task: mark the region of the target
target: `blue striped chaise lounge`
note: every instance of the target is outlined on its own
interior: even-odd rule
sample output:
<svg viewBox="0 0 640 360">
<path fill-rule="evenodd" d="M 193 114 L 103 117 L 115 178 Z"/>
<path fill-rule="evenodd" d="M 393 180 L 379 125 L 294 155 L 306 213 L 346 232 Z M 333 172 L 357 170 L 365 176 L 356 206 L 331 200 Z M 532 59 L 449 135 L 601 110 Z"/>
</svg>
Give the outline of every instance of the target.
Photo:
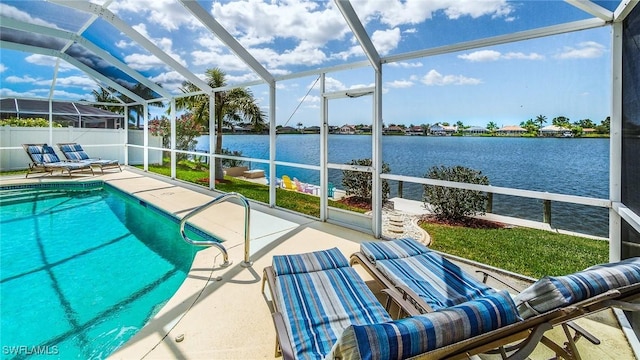
<svg viewBox="0 0 640 360">
<path fill-rule="evenodd" d="M 359 263 L 385 287 L 398 288 L 413 303 L 420 312 L 436 311 L 492 294 L 496 291 L 473 277 L 439 254 L 412 239 L 402 239 L 385 242 L 367 242 L 361 244 L 361 251 L 352 255 L 351 264 Z M 632 258 L 617 263 L 597 265 L 580 272 L 564 276 L 554 277 L 544 277 L 513 297 L 519 314 L 522 319 L 552 317 L 545 321 L 549 326 L 562 325 L 568 335 L 568 325 L 578 332 L 589 337 L 588 333 L 571 323 L 572 317 L 578 317 L 607 307 L 615 303 L 607 302 L 613 298 L 625 299 L 614 304 L 636 311 L 637 305 L 628 302 L 637 297 L 640 284 L 640 258 Z M 548 339 L 539 338 L 558 354 L 565 357 L 570 356 L 564 348 L 554 346 Z M 568 347 L 570 352 L 577 353 L 572 337 L 568 337 Z M 560 314 L 566 312 L 573 315 L 556 316 L 551 314 Z M 596 338 L 591 338 L 591 342 L 597 342 Z"/>
<path fill-rule="evenodd" d="M 99 167 L 102 173 L 104 173 L 104 169 L 117 168 L 122 171 L 118 160 L 111 160 L 96 158 L 91 158 L 84 150 L 80 144 L 74 143 L 58 143 L 57 145 L 60 150 L 68 161 L 78 161 L 89 162 L 93 166 Z"/>
<path fill-rule="evenodd" d="M 397 288 L 414 302 L 420 312 L 429 312 L 449 307 L 490 294 L 496 291 L 439 254 L 429 249 L 414 239 L 407 238 L 398 240 L 388 241 L 365 242 L 361 244 L 361 251 L 351 256 L 351 264 L 359 263 L 379 282 L 386 288 Z"/>
<path fill-rule="evenodd" d="M 90 163 L 83 161 L 74 162 L 62 161 L 60 159 L 52 148 L 46 144 L 22 144 L 23 148 L 31 160 L 26 176 L 33 173 L 41 173 L 43 172 L 52 174 L 54 171 L 59 170 L 63 173 L 66 171 L 70 177 L 72 172 L 81 171 L 90 171 L 93 176 L 93 171 Z"/>
<path fill-rule="evenodd" d="M 507 292 L 498 292 L 433 313 L 393 321 L 386 310 L 336 247 L 328 250 L 296 255 L 274 256 L 272 265 L 264 269 L 263 290 L 265 282 L 269 284 L 273 307 L 273 317 L 277 339 L 276 355 L 281 354 L 286 359 L 401 359 L 444 349 L 450 353 L 455 352 L 457 348 L 455 344 L 519 322 L 515 305 Z M 402 299 L 395 296 L 394 300 L 404 306 Z"/>
</svg>

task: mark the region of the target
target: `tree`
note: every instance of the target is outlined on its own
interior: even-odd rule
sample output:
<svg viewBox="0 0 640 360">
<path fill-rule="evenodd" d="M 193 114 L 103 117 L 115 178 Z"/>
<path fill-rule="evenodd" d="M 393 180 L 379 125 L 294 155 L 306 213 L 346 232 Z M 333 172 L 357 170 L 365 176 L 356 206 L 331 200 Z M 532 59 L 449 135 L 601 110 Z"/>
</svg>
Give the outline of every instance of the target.
<svg viewBox="0 0 640 360">
<path fill-rule="evenodd" d="M 596 125 L 589 119 L 584 119 L 574 122 L 574 125 L 584 128 L 595 128 Z"/>
<path fill-rule="evenodd" d="M 116 91 L 110 87 L 109 90 L 103 89 L 105 88 L 100 88 L 100 91 L 92 90 L 92 94 L 94 98 L 95 102 L 106 103 L 119 103 L 116 97 L 111 94 Z M 94 105 L 95 107 L 119 114 L 124 114 L 124 107 L 122 106 L 97 105 Z"/>
<path fill-rule="evenodd" d="M 596 132 L 600 134 L 609 134 L 610 132 L 610 117 L 608 117 L 602 121 L 600 125 L 596 126 Z"/>
<path fill-rule="evenodd" d="M 244 120 L 250 122 L 256 132 L 261 132 L 265 125 L 265 115 L 260 108 L 251 91 L 244 88 L 235 88 L 231 90 L 216 92 L 214 96 L 215 109 L 216 143 L 215 154 L 222 154 L 222 130 L 224 125 L 231 125 Z M 183 98 L 176 102 L 177 109 L 186 109 L 192 113 L 195 120 L 206 128 L 208 128 L 209 120 L 209 101 L 210 97 L 207 95 L 197 95 Z M 212 68 L 205 71 L 207 84 L 212 88 L 217 88 L 226 86 L 225 73 L 218 68 Z M 223 180 L 224 176 L 222 166 L 222 159 L 217 157 L 216 161 L 215 180 Z M 184 93 L 188 93 L 200 91 L 194 84 L 186 81 L 180 90 Z"/>
<path fill-rule="evenodd" d="M 486 206 L 487 195 L 479 191 L 470 190 L 430 185 L 424 185 L 423 200 L 427 206 L 430 204 L 435 216 L 439 219 L 444 219 L 458 221 L 468 216 L 479 214 L 483 214 Z M 423 176 L 426 178 L 474 184 L 489 185 L 489 179 L 479 171 L 460 166 L 449 167 L 441 166 L 434 166 Z"/>
<path fill-rule="evenodd" d="M 521 127 L 526 129 L 528 133 L 533 134 L 537 134 L 539 127 L 536 122 L 532 119 L 530 119 L 525 122 L 521 122 L 520 125 Z"/>
<path fill-rule="evenodd" d="M 540 126 L 538 127 L 542 128 L 544 123 L 546 123 L 547 117 L 543 115 L 538 115 L 535 120 L 535 122 Z"/>
<path fill-rule="evenodd" d="M 492 121 L 488 123 L 486 127 L 487 129 L 488 130 L 493 133 L 494 132 L 498 129 L 498 127 L 496 123 Z"/>
<path fill-rule="evenodd" d="M 296 125 L 299 131 L 302 132 L 303 123 L 299 122 L 298 121 L 297 125 Z"/>
<path fill-rule="evenodd" d="M 180 118 L 176 119 L 176 149 L 182 150 L 193 151 L 197 143 L 198 142 L 194 139 L 202 133 L 203 127 L 195 121 L 192 114 L 183 114 Z M 163 147 L 168 148 L 170 147 L 171 125 L 169 119 L 166 118 L 150 120 L 149 123 L 149 130 L 152 136 L 161 136 L 163 140 Z M 188 155 L 180 153 L 176 155 L 178 159 L 185 159 Z"/>
<path fill-rule="evenodd" d="M 552 124 L 559 127 L 570 128 L 571 128 L 570 119 L 563 116 L 558 116 L 560 117 L 557 117 L 552 120 Z"/>
</svg>

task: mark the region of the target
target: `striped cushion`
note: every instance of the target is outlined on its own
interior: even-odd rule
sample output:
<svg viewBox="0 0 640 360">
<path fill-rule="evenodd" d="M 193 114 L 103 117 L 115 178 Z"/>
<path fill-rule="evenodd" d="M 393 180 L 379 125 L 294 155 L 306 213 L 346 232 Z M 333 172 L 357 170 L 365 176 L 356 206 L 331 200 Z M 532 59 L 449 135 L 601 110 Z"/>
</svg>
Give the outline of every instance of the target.
<svg viewBox="0 0 640 360">
<path fill-rule="evenodd" d="M 408 257 L 423 254 L 431 251 L 423 245 L 411 238 L 410 238 L 382 242 L 366 242 L 361 244 L 361 252 L 373 262 L 377 260 L 405 258 Z"/>
<path fill-rule="evenodd" d="M 276 277 L 276 303 L 285 320 L 288 333 L 297 359 L 322 359 L 330 350 L 343 330 L 352 324 L 366 324 L 390 321 L 391 318 L 356 272 L 348 266 L 308 272 L 287 272 Z M 320 260 L 312 266 L 327 265 L 332 261 L 324 262 L 336 256 L 332 249 L 322 256 L 318 253 L 313 253 L 312 257 Z M 302 255 L 278 257 L 277 264 L 298 264 Z M 291 270 L 290 265 L 285 265 L 285 269 Z M 287 261 L 286 257 L 292 257 L 291 261 Z M 274 268 L 277 261 L 274 257 Z M 345 263 L 346 258 L 342 257 Z"/>
<path fill-rule="evenodd" d="M 349 267 L 348 261 L 342 253 L 336 248 L 332 249 L 295 255 L 273 256 L 273 267 L 277 276 L 281 275 L 313 272 L 344 267 Z"/>
<path fill-rule="evenodd" d="M 375 245 L 374 251 L 368 250 L 371 254 L 382 253 L 388 249 L 400 248 L 404 249 L 408 248 L 412 250 L 403 253 L 411 253 L 416 255 L 402 257 L 396 256 L 403 252 L 394 250 L 386 255 L 380 255 L 375 263 L 376 268 L 396 285 L 404 285 L 411 289 L 434 310 L 450 307 L 495 292 L 495 290 L 480 281 L 437 253 L 429 250 L 423 245 L 413 240 L 407 239 L 398 241 L 392 241 L 381 243 L 362 243 L 363 253 L 365 248 L 370 249 Z"/>
<path fill-rule="evenodd" d="M 436 349 L 506 326 L 519 321 L 516 308 L 510 296 L 505 290 L 448 309 L 380 324 L 358 325 L 353 325 L 346 329 L 332 350 L 331 356 L 326 358 L 355 359 L 403 359 Z"/>
<path fill-rule="evenodd" d="M 560 307 L 569 305 L 603 293 L 609 290 L 640 282 L 640 258 L 632 258 L 619 262 L 593 266 L 583 271 L 569 275 L 556 277 L 544 277 L 523 291 L 514 298 L 521 317 L 526 318 Z"/>
<path fill-rule="evenodd" d="M 72 160 L 88 160 L 90 159 L 88 155 L 83 151 L 72 151 L 70 152 L 64 152 L 65 155 L 67 159 Z"/>
</svg>

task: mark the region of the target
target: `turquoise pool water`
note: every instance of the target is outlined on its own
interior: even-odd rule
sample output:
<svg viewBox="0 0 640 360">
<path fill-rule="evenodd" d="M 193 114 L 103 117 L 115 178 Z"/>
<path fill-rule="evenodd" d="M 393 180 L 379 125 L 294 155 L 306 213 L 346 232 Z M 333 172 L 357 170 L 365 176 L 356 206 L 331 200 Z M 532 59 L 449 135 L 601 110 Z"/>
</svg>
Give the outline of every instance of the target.
<svg viewBox="0 0 640 360">
<path fill-rule="evenodd" d="M 106 185 L 92 190 L 42 189 L 0 190 L 0 306 L 2 358 L 15 359 L 36 357 L 94 359 L 105 358 L 129 339 L 168 301 L 185 279 L 197 249 L 182 241 L 177 223 L 168 216 L 149 209 L 139 202 Z"/>
</svg>

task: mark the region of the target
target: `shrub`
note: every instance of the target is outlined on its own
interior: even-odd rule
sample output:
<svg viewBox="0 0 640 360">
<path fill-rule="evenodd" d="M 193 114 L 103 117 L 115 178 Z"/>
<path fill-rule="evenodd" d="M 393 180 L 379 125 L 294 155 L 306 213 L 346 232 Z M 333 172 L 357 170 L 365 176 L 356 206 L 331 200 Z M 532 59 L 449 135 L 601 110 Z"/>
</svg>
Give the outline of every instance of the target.
<svg viewBox="0 0 640 360">
<path fill-rule="evenodd" d="M 342 186 L 344 187 L 347 196 L 353 196 L 370 202 L 372 197 L 372 174 L 370 173 L 357 171 L 343 170 Z M 383 203 L 387 201 L 390 193 L 390 187 L 387 180 L 383 179 L 382 182 L 382 199 Z M 372 159 L 359 159 L 357 160 L 352 160 L 348 165 L 371 166 L 372 164 Z M 386 163 L 382 163 L 382 173 L 390 173 L 390 166 Z"/>
<path fill-rule="evenodd" d="M 484 192 L 470 190 L 430 185 L 424 185 L 424 189 L 423 200 L 427 206 L 430 204 L 433 212 L 438 219 L 454 220 L 460 220 L 465 217 L 478 214 L 483 214 L 486 207 L 487 196 Z M 449 167 L 441 166 L 434 166 L 425 174 L 425 178 L 435 179 L 474 184 L 489 185 L 489 179 L 479 171 L 460 166 Z"/>
<path fill-rule="evenodd" d="M 20 118 L 10 117 L 12 118 L 4 119 L 0 120 L 0 126 L 4 126 L 7 125 L 15 127 L 49 127 L 49 120 L 42 118 Z M 62 125 L 54 121 L 52 124 L 52 127 L 62 127 Z"/>
</svg>

